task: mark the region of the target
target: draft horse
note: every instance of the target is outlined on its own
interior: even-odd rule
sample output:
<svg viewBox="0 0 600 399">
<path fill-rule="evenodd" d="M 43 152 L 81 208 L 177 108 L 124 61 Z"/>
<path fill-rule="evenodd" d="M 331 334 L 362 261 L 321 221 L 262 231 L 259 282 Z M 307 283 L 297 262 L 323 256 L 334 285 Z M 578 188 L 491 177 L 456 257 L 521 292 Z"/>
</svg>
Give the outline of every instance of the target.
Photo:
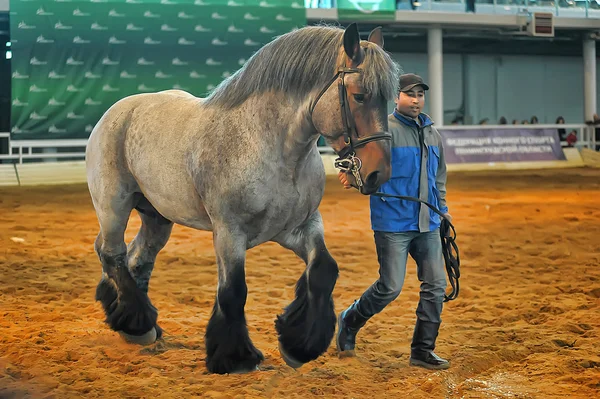
<svg viewBox="0 0 600 399">
<path fill-rule="evenodd" d="M 158 252 L 167 244 L 174 223 L 197 229 L 212 231 L 218 269 L 218 286 L 214 306 L 205 334 L 207 369 L 214 374 L 254 371 L 264 358 L 249 337 L 244 310 L 246 301 L 245 254 L 248 249 L 271 240 L 295 252 L 307 265 L 296 286 L 295 299 L 276 320 L 280 352 L 287 364 L 297 367 L 320 356 L 332 342 L 336 321 L 332 296 L 339 268 L 325 246 L 323 222 L 318 207 L 324 193 L 325 170 L 315 142 L 322 134 L 339 156 L 338 165 L 351 171 L 362 194 L 371 194 L 390 177 L 390 150 L 386 102 L 394 97 L 399 67 L 384 50 L 381 29 L 372 31 L 368 41 L 361 41 L 356 23 L 345 29 L 326 26 L 304 27 L 278 37 L 257 51 L 240 70 L 224 81 L 206 98 L 199 98 L 183 91 L 174 90 L 132 95 L 119 100 L 106 111 L 92 131 L 86 151 L 87 182 L 100 227 L 94 247 L 103 267 L 95 298 L 103 305 L 107 325 L 131 343 L 150 344 L 163 335 L 157 321 L 158 312 L 148 297 L 148 285 Z M 139 232 L 128 246 L 123 238 L 132 210 L 137 209 L 142 222 Z"/>
</svg>

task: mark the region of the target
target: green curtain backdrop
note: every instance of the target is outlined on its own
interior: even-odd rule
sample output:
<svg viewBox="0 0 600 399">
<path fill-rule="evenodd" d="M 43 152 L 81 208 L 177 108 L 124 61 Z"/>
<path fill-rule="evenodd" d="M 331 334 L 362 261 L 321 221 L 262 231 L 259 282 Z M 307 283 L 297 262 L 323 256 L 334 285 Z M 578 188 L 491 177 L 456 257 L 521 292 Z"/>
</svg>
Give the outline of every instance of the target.
<svg viewBox="0 0 600 399">
<path fill-rule="evenodd" d="M 337 0 L 338 19 L 342 21 L 351 21 L 388 20 L 395 20 L 396 0 Z"/>
<path fill-rule="evenodd" d="M 82 0 L 64 1 L 42 0 L 10 0 L 11 39 L 13 48 L 12 81 L 11 138 L 16 139 L 41 139 L 86 138 L 103 113 L 116 101 L 131 94 L 179 88 L 202 97 L 225 78 L 232 74 L 257 50 L 276 36 L 307 24 L 303 0 Z"/>
</svg>

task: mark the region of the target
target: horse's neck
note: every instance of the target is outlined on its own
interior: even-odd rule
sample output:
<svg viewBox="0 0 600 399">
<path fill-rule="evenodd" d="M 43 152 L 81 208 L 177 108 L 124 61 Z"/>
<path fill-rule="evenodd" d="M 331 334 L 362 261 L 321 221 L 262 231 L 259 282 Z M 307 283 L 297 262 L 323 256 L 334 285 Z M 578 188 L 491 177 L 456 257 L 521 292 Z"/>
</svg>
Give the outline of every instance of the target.
<svg viewBox="0 0 600 399">
<path fill-rule="evenodd" d="M 299 103 L 282 94 L 264 94 L 259 98 L 250 99 L 242 107 L 242 114 L 247 115 L 248 123 L 254 126 L 258 133 L 279 156 L 286 166 L 292 167 L 305 159 L 318 137 L 308 117 L 309 101 Z"/>
<path fill-rule="evenodd" d="M 307 101 L 304 103 L 298 104 L 290 116 L 290 121 L 285 132 L 284 137 L 283 155 L 286 161 L 296 163 L 304 161 L 318 138 L 316 131 L 308 116 L 309 102 Z"/>
</svg>

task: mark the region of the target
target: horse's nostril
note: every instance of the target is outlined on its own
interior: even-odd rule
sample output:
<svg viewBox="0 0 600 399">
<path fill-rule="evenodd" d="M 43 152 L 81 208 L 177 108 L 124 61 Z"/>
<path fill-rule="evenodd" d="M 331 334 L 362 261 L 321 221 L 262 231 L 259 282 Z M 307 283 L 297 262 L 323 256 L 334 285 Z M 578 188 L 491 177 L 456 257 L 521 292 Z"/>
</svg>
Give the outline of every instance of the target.
<svg viewBox="0 0 600 399">
<path fill-rule="evenodd" d="M 379 172 L 377 171 L 370 173 L 367 178 L 365 183 L 367 187 L 372 188 L 377 187 L 379 179 Z"/>
</svg>

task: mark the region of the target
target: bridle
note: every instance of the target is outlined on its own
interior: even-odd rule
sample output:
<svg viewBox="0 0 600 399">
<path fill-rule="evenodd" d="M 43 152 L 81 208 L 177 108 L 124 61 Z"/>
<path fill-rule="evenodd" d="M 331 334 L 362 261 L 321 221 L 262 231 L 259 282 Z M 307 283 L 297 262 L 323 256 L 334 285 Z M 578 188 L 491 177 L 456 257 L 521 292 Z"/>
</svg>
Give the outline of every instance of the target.
<svg viewBox="0 0 600 399">
<path fill-rule="evenodd" d="M 335 161 L 335 167 L 345 172 L 352 173 L 359 188 L 363 187 L 363 182 L 359 172 L 362 165 L 360 158 L 356 157 L 355 149 L 365 146 L 367 143 L 380 140 L 391 140 L 391 135 L 387 132 L 377 132 L 371 135 L 361 138 L 358 135 L 355 122 L 350 109 L 344 80 L 345 74 L 357 73 L 362 74 L 362 70 L 358 68 L 354 68 L 340 67 L 335 75 L 321 91 L 309 108 L 310 119 L 314 127 L 313 116 L 313 112 L 318 102 L 324 94 L 335 81 L 337 78 L 338 82 L 339 101 L 342 115 L 343 129 L 344 147 L 339 151 L 336 150 L 338 157 Z M 355 137 L 353 139 L 353 132 Z"/>
</svg>

